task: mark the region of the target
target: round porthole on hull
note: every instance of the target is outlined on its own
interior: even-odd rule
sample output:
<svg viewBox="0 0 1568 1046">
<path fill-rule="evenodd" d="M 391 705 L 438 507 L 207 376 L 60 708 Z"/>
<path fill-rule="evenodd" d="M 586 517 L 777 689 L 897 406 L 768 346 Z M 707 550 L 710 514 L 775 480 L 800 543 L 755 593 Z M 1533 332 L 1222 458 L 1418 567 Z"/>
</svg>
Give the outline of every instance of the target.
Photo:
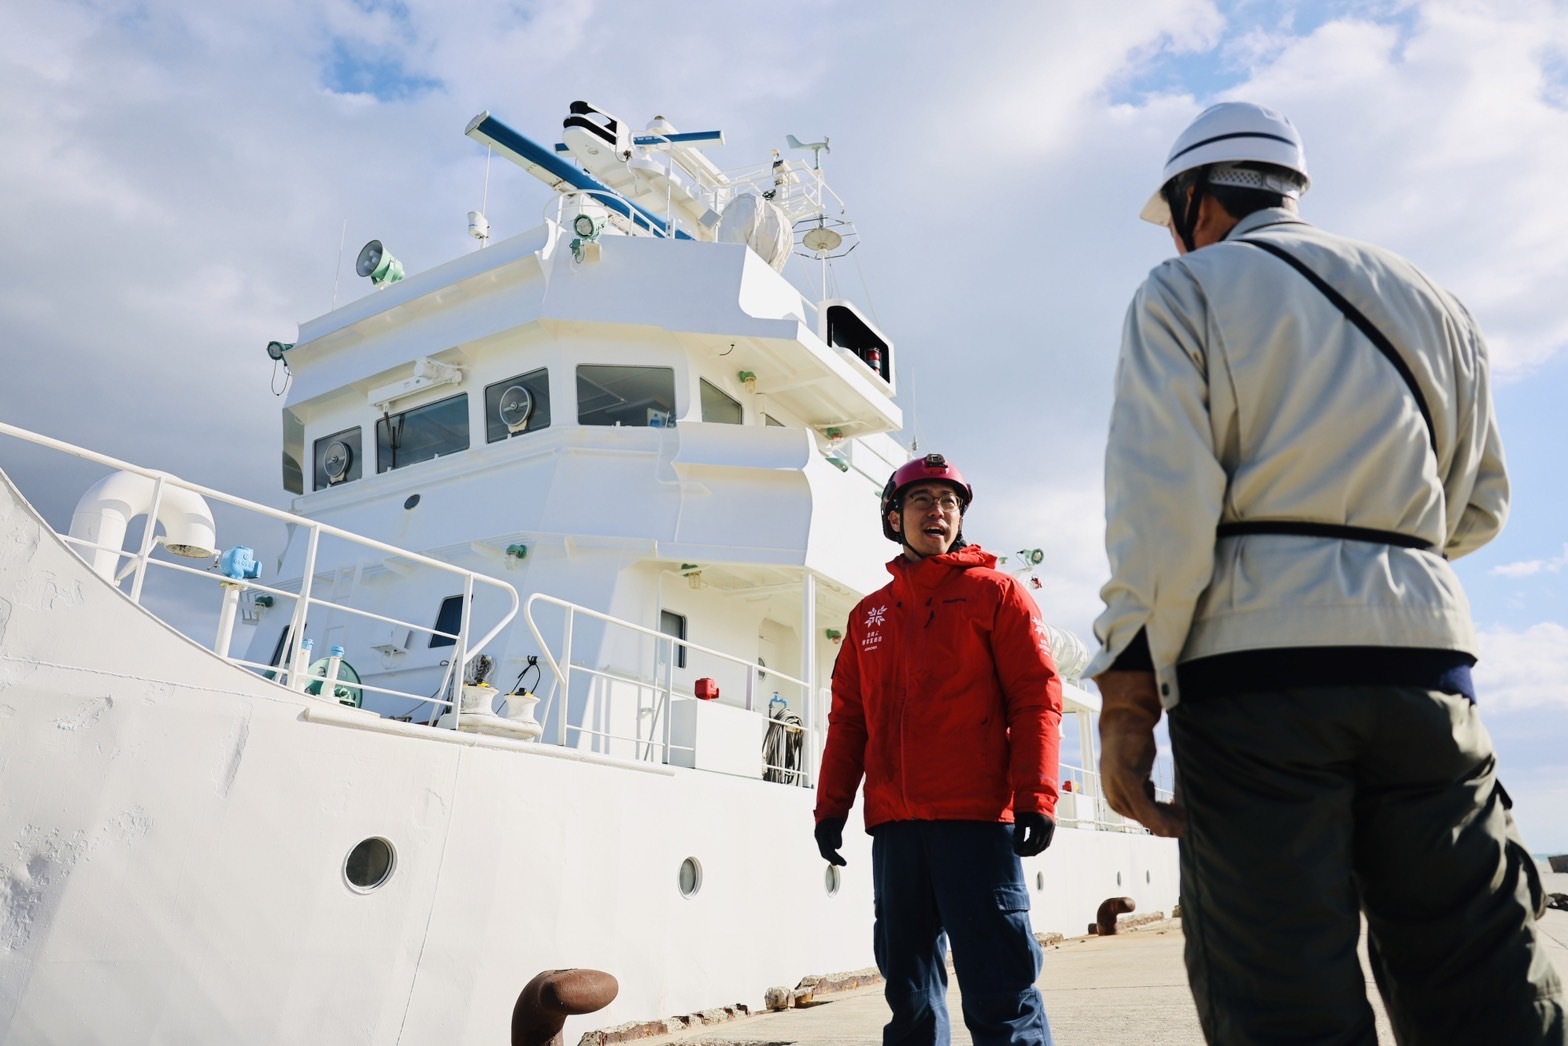
<svg viewBox="0 0 1568 1046">
<path fill-rule="evenodd" d="M 343 868 L 343 875 L 350 888 L 361 893 L 369 893 L 384 885 L 392 875 L 396 862 L 394 849 L 388 840 L 378 837 L 371 837 L 359 842 L 347 855 Z"/>
<path fill-rule="evenodd" d="M 695 857 L 688 857 L 682 863 L 679 870 L 678 883 L 679 889 L 683 897 L 689 898 L 695 896 L 701 889 L 703 876 L 701 866 Z"/>
</svg>

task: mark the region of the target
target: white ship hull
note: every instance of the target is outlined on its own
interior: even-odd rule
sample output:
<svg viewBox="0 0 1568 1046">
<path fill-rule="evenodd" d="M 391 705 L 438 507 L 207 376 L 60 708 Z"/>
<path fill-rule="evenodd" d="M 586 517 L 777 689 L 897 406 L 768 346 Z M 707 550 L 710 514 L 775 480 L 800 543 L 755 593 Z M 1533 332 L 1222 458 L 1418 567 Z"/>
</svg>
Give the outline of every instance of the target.
<svg viewBox="0 0 1568 1046">
<path fill-rule="evenodd" d="M 829 898 L 810 836 L 812 791 L 690 770 L 605 760 L 567 749 L 394 723 L 293 693 L 226 663 L 150 616 L 92 574 L 6 482 L 0 493 L 0 839 L 0 1021 L 5 1041 L 21 1043 L 501 1042 L 519 988 L 540 970 L 583 965 L 616 973 L 622 992 L 607 1012 L 573 1020 L 579 1030 L 738 1002 L 757 1006 L 766 987 L 871 964 L 870 846 L 851 831 L 841 892 Z M 1104 897 L 1127 894 L 1145 911 L 1175 903 L 1174 852 L 1150 836 L 1064 829 L 1046 855 L 1026 862 L 1039 930 L 1080 934 Z M 391 841 L 398 864 L 386 887 L 367 895 L 348 889 L 342 867 L 351 847 L 370 836 Z M 687 856 L 702 862 L 702 890 L 690 899 L 679 895 L 676 874 Z"/>
</svg>

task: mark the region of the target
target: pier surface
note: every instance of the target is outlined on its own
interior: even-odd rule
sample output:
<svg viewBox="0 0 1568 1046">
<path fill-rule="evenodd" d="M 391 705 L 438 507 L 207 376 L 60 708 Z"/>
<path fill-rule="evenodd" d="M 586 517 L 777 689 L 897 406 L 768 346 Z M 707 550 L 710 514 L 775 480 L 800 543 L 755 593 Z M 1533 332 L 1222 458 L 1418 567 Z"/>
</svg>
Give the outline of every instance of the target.
<svg viewBox="0 0 1568 1046">
<path fill-rule="evenodd" d="M 1039 985 L 1057 1046 L 1200 1046 L 1204 1043 L 1187 983 L 1182 956 L 1183 938 L 1179 919 L 1134 928 L 1112 937 L 1074 938 L 1046 948 Z M 822 996 L 822 1001 L 809 1007 L 756 1015 L 639 1041 L 638 1046 L 677 1044 L 688 1046 L 864 1046 L 881 1042 L 881 1028 L 889 1015 L 879 985 Z M 1560 978 L 1568 984 L 1568 912 L 1550 910 L 1541 923 L 1547 948 Z M 970 1046 L 971 1040 L 963 1026 L 957 982 L 950 975 L 949 1004 L 953 1046 Z M 1377 1015 L 1379 1044 L 1395 1043 L 1371 976 L 1367 971 L 1367 993 Z M 1544 875 L 1549 892 L 1568 892 L 1568 874 Z M 1361 949 L 1365 971 L 1365 940 Z"/>
</svg>

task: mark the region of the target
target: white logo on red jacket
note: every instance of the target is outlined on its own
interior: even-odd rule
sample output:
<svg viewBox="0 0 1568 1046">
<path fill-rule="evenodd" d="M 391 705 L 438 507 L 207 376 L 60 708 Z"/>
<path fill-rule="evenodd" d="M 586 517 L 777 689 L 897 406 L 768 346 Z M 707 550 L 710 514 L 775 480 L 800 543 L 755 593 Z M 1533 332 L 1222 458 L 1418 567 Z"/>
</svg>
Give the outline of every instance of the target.
<svg viewBox="0 0 1568 1046">
<path fill-rule="evenodd" d="M 865 623 L 868 629 L 884 624 L 887 611 L 887 605 L 868 607 Z M 873 649 L 880 645 L 883 637 L 879 631 L 869 631 L 862 637 L 861 646 L 863 651 Z"/>
</svg>

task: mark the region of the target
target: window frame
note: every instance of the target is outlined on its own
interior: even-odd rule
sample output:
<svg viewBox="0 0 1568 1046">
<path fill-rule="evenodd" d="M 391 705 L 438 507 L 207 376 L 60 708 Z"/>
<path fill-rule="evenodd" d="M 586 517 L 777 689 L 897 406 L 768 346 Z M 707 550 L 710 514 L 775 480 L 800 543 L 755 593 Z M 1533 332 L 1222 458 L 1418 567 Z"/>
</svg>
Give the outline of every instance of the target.
<svg viewBox="0 0 1568 1046">
<path fill-rule="evenodd" d="M 688 616 L 662 607 L 660 611 L 659 631 L 662 635 L 680 641 L 671 645 L 674 653 L 674 667 L 678 669 L 686 669 L 688 649 L 680 644 L 687 641 L 689 621 Z M 677 624 L 678 633 L 667 631 L 667 626 L 673 622 Z"/>
<path fill-rule="evenodd" d="M 428 402 L 395 413 L 387 412 L 376 420 L 375 426 L 377 475 L 394 471 L 468 450 L 472 445 L 471 420 L 468 407 L 467 391 Z M 444 407 L 450 407 L 460 401 L 462 410 L 456 415 L 462 419 L 462 445 L 407 461 L 390 462 L 384 461 L 384 454 L 389 453 L 395 458 L 405 437 L 399 436 L 399 447 L 393 447 L 391 432 L 394 423 L 401 423 L 399 432 L 406 428 L 408 418 Z"/>
<path fill-rule="evenodd" d="M 488 384 L 484 388 L 484 425 L 487 444 L 504 442 L 511 438 L 533 433 L 549 427 L 552 421 L 548 367 L 541 367 Z M 522 385 L 533 398 L 533 409 L 525 426 L 516 432 L 509 432 L 497 413 L 500 396 L 513 385 Z"/>
<path fill-rule="evenodd" d="M 312 444 L 313 480 L 312 492 L 326 490 L 360 479 L 363 475 L 363 426 L 355 425 L 316 439 Z M 350 452 L 349 467 L 343 478 L 333 483 L 326 475 L 323 464 L 326 451 L 332 443 L 342 441 Z"/>
<path fill-rule="evenodd" d="M 670 427 L 675 424 L 678 406 L 675 379 L 675 367 L 659 366 L 584 363 L 577 365 L 574 371 L 576 397 L 575 412 L 578 425 L 601 427 Z M 621 395 L 621 391 L 602 383 L 599 379 L 610 380 L 602 371 L 640 371 L 647 375 L 661 375 L 659 388 L 652 395 L 639 395 L 634 399 Z M 618 402 L 592 408 L 585 417 L 584 382 Z M 663 414 L 665 421 L 660 425 L 650 424 L 650 415 L 654 413 Z M 660 393 L 667 394 L 667 402 L 661 398 Z M 625 390 L 637 394 L 642 390 Z"/>
<path fill-rule="evenodd" d="M 745 418 L 745 412 L 740 400 L 731 396 L 716 384 L 705 378 L 699 378 L 699 401 L 701 420 L 706 423 L 743 425 Z M 733 421 L 718 417 L 711 417 L 709 412 L 710 402 L 714 403 L 715 407 L 732 407 L 735 416 Z"/>
<path fill-rule="evenodd" d="M 454 647 L 457 639 L 436 633 L 444 632 L 460 635 L 464 624 L 463 610 L 463 597 L 461 593 L 442 599 L 430 636 L 428 650 L 440 647 Z M 456 626 L 449 625 L 449 617 L 452 611 L 456 611 Z"/>
</svg>

